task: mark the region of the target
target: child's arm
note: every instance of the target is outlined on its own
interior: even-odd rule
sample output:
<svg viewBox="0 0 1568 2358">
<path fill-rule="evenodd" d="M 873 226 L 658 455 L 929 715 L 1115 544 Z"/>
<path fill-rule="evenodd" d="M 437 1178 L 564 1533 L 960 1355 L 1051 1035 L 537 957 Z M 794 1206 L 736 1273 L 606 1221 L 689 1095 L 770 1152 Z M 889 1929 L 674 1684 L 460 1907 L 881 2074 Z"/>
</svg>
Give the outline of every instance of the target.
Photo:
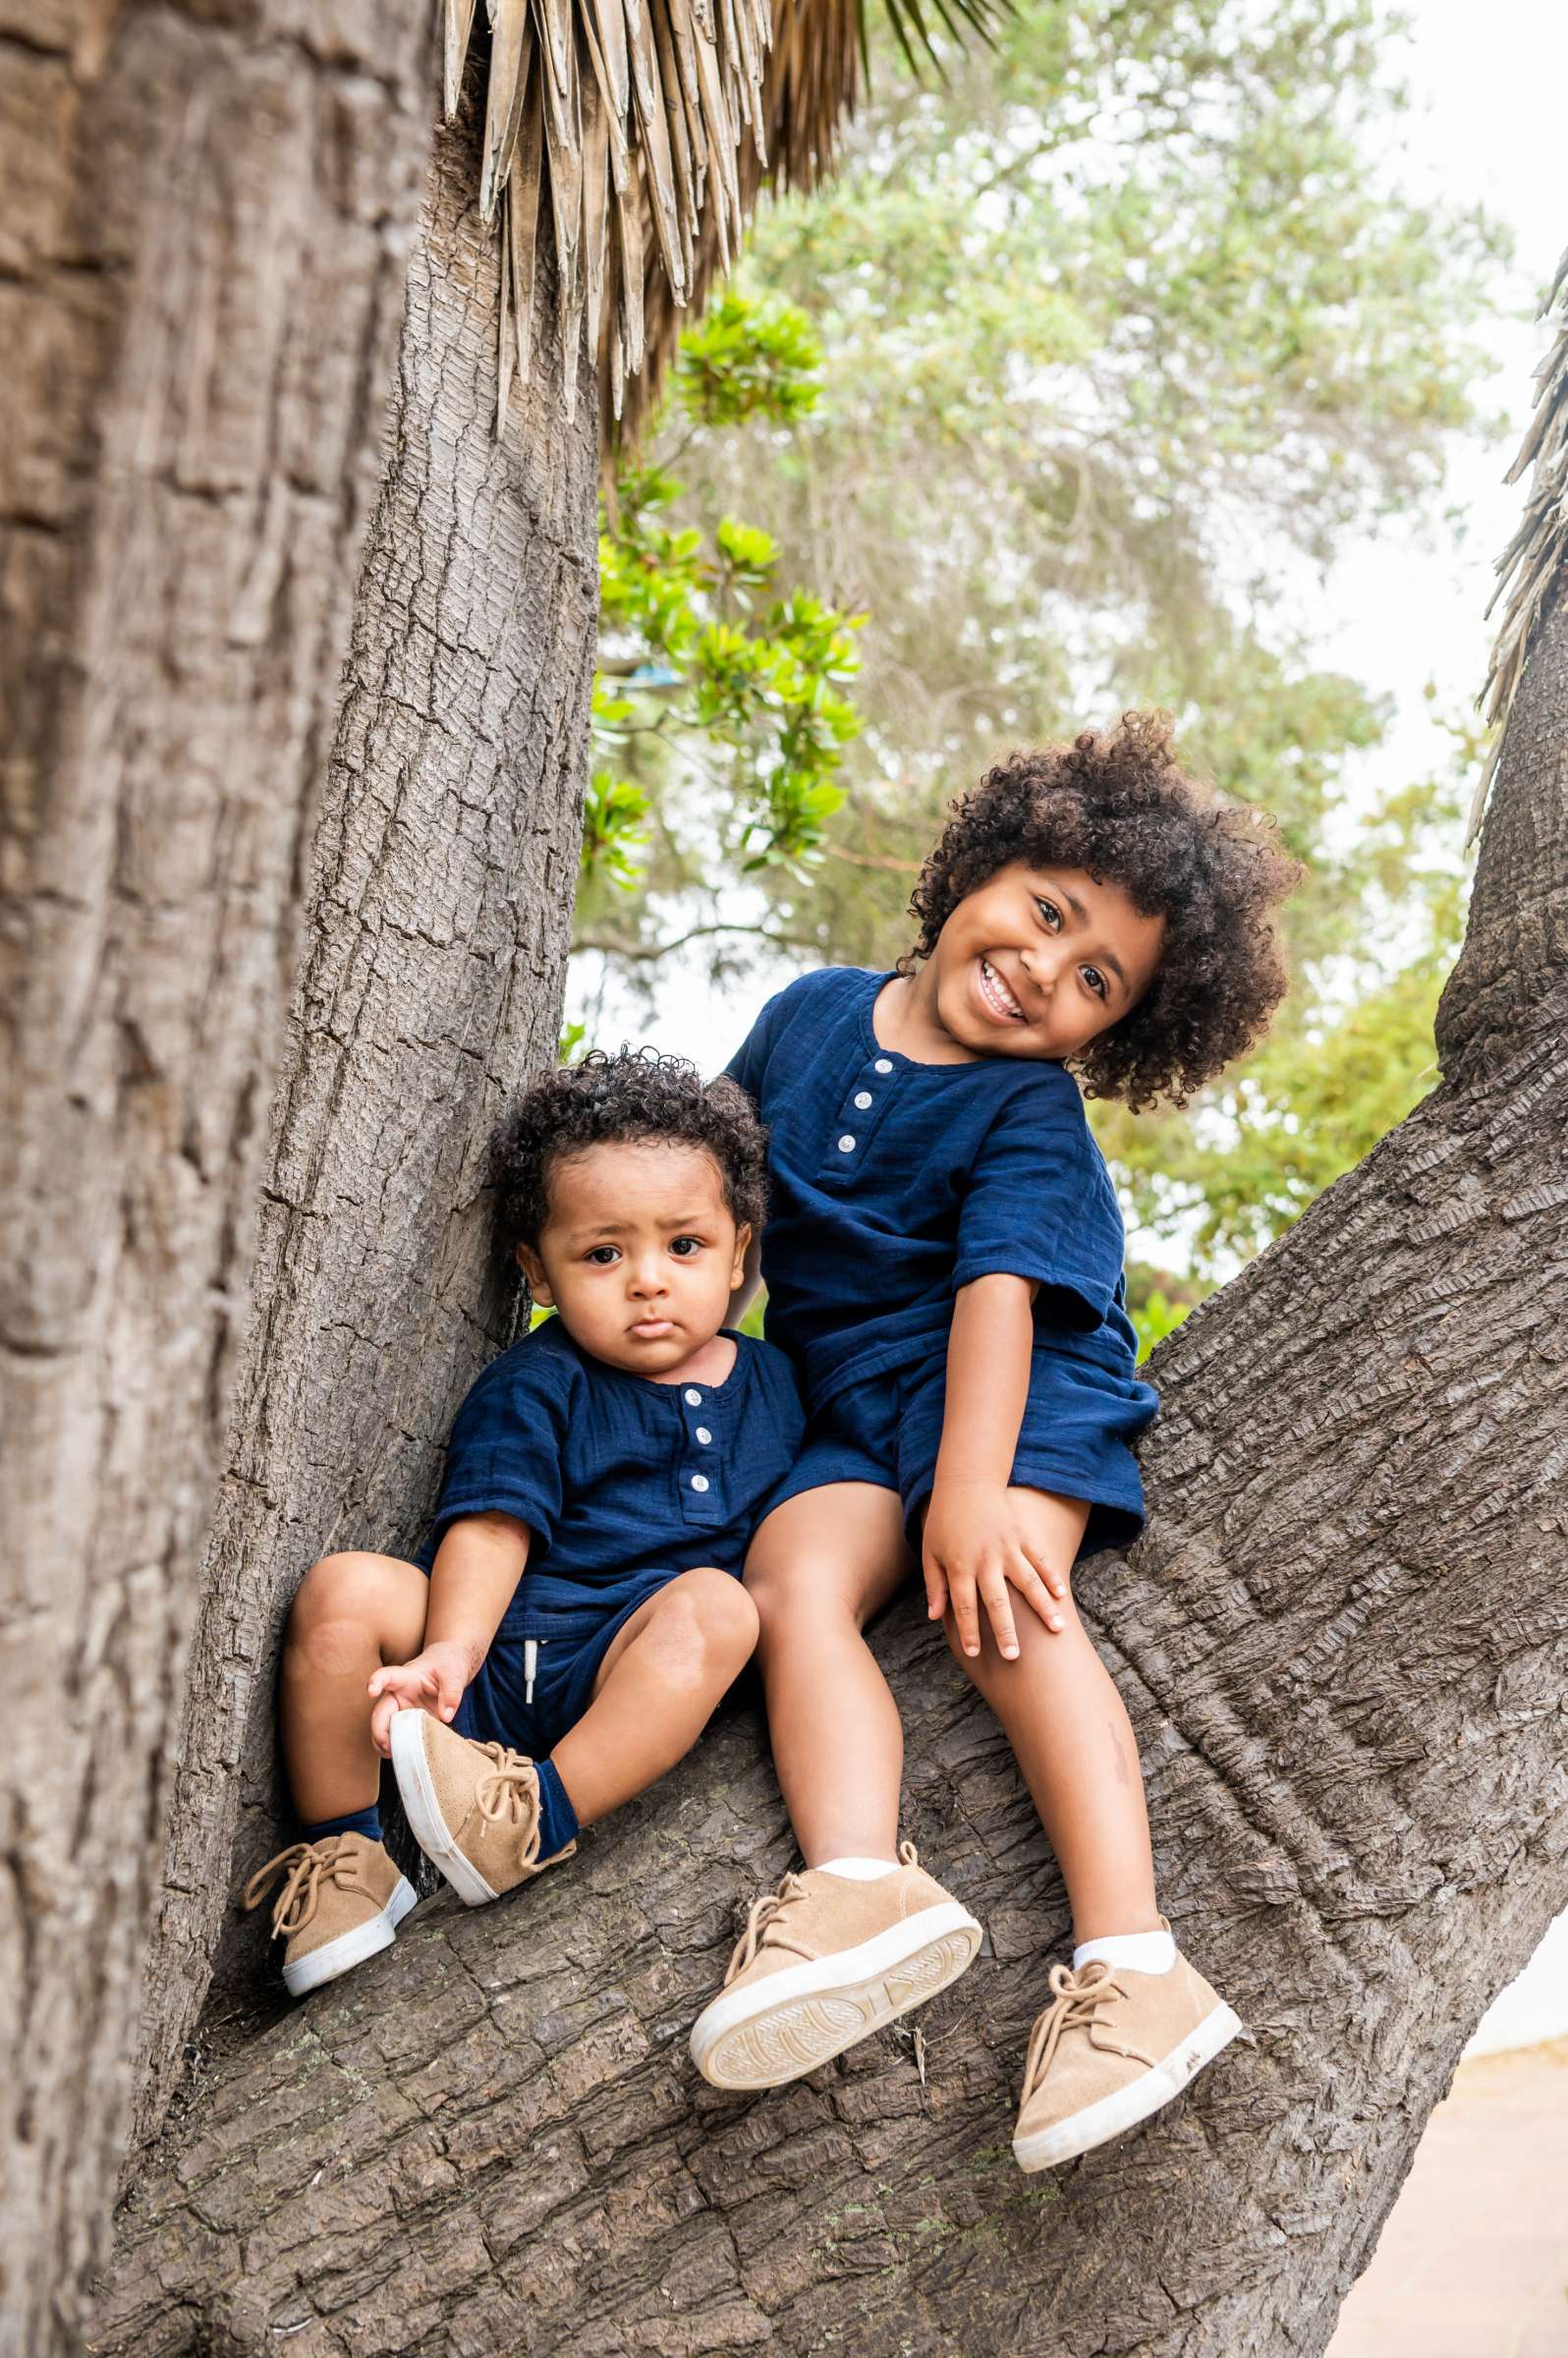
<svg viewBox="0 0 1568 2358">
<path fill-rule="evenodd" d="M 370 1678 L 368 1691 L 373 1701 L 371 1736 L 382 1757 L 390 1756 L 390 1721 L 399 1708 L 429 1708 L 444 1721 L 451 1721 L 464 1691 L 482 1661 L 527 1564 L 531 1536 L 527 1525 L 500 1511 L 460 1517 L 449 1525 L 441 1541 L 430 1576 L 430 1594 L 422 1651 L 405 1665 L 385 1665 Z"/>
<path fill-rule="evenodd" d="M 1087 1504 L 1062 1498 L 1062 1542 L 1047 1554 L 1040 1548 L 1036 1530 L 1026 1531 L 1009 1494 L 1011 1471 L 1028 1395 L 1033 1344 L 1034 1279 L 990 1272 L 958 1289 L 948 1348 L 943 1430 L 924 1534 L 923 1558 L 929 1617 L 940 1618 L 950 1605 L 965 1654 L 980 1653 L 978 1600 L 983 1600 L 998 1646 L 1008 1659 L 1019 1653 L 1008 1589 L 1015 1587 L 1049 1629 L 1060 1631 L 1064 1622 L 1053 1601 L 1068 1593 L 1063 1563 L 1071 1565 L 1087 1517 Z"/>
</svg>

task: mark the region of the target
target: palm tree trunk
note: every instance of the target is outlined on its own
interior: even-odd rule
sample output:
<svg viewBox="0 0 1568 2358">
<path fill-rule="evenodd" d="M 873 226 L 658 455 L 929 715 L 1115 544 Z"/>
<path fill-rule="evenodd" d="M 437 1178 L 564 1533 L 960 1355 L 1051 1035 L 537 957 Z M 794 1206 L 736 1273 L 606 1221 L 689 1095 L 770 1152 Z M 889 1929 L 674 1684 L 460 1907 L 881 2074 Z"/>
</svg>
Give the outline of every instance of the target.
<svg viewBox="0 0 1568 2358">
<path fill-rule="evenodd" d="M 1471 2028 L 1568 1895 L 1560 1703 L 1568 1655 L 1564 1475 L 1568 1452 L 1568 1192 L 1561 1166 L 1568 1059 L 1568 599 L 1559 598 L 1519 691 L 1484 836 L 1470 937 L 1442 1009 L 1443 1087 L 1161 1352 L 1164 1411 L 1147 1451 L 1153 1530 L 1129 1559 L 1095 1558 L 1081 1588 L 1140 1729 L 1166 1904 L 1188 1948 L 1255 2032 L 1143 2132 L 1044 2180 L 1020 2178 L 1007 2152 L 1014 2091 L 1048 1942 L 1066 1930 L 1062 1891 L 998 1732 L 914 1609 L 894 1608 L 878 1641 L 909 1721 L 908 1832 L 989 1928 L 992 1953 L 931 2009 L 790 2090 L 760 2099 L 718 2096 L 694 2078 L 683 2034 L 719 1976 L 744 1899 L 790 1862 L 791 1846 L 756 1720 L 743 1716 L 520 1899 L 477 1914 L 436 1900 L 376 1959 L 198 2076 L 186 2116 L 132 2192 L 97 2326 L 100 2353 L 231 2352 L 547 2354 L 566 2350 L 993 2353 L 1307 2358 L 1323 2350 Z"/>
<path fill-rule="evenodd" d="M 73 2347 L 82 2284 L 98 2256 L 127 2120 L 140 1966 L 159 1890 L 157 1865 L 192 1605 L 249 1278 L 267 1093 L 297 942 L 298 893 L 365 520 L 432 98 L 429 0 L 341 0 L 327 40 L 306 41 L 294 6 L 123 8 L 61 0 L 7 15 L 0 42 L 0 289 L 7 423 L 0 445 L 0 672 L 7 743 L 0 823 L 0 1389 L 9 1590 L 1 1612 L 8 1706 L 0 1942 L 6 2070 L 0 2124 L 0 2347 Z"/>
<path fill-rule="evenodd" d="M 275 1786 L 272 1715 L 277 1640 L 293 1589 L 315 1556 L 344 1544 L 406 1548 L 422 1530 L 451 1411 L 482 1363 L 508 1338 L 516 1301 L 494 1254 L 486 1145 L 507 1093 L 555 1053 L 575 881 L 596 620 L 596 392 L 586 361 L 569 421 L 558 327 L 540 333 L 531 384 L 513 390 L 505 438 L 494 438 L 498 249 L 476 214 L 476 112 L 436 138 L 412 253 L 384 477 L 359 582 L 347 674 L 307 893 L 306 944 L 273 1109 L 252 1320 L 202 1585 L 167 1852 L 166 1896 L 147 1975 L 138 2131 L 151 2133 L 175 2083 L 215 1964 L 221 1981 L 270 1985 L 263 1919 L 234 1917 L 235 1884 L 276 1845 L 288 1811 Z"/>
</svg>

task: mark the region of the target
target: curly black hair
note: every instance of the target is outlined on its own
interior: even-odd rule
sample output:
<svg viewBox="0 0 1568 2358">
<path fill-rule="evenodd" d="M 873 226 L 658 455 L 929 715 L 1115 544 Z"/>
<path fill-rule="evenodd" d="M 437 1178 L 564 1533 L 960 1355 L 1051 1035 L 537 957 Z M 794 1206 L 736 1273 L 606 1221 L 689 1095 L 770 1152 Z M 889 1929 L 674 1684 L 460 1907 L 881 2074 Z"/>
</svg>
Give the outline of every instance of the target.
<svg viewBox="0 0 1568 2358">
<path fill-rule="evenodd" d="M 1127 711 L 1113 729 L 1011 756 L 954 803 L 943 832 L 924 866 L 909 908 L 922 927 L 917 945 L 898 962 L 901 974 L 931 953 L 943 926 L 958 903 L 1011 864 L 1073 868 L 1122 887 L 1142 915 L 1164 917 L 1165 930 L 1158 969 L 1140 1003 L 1071 1060 L 1090 1096 L 1122 1097 L 1135 1112 L 1163 1096 L 1178 1105 L 1257 1041 L 1288 985 L 1274 908 L 1305 871 L 1279 843 L 1275 821 L 1254 807 L 1225 801 L 1181 771 L 1167 713 Z"/>
<path fill-rule="evenodd" d="M 745 1091 L 723 1076 L 704 1086 L 696 1067 L 684 1058 L 624 1046 L 616 1054 L 593 1049 L 578 1063 L 549 1070 L 524 1092 L 497 1138 L 494 1160 L 501 1196 L 500 1228 L 509 1252 L 519 1243 L 534 1248 L 549 1211 L 549 1181 L 556 1163 L 595 1144 L 665 1140 L 695 1146 L 710 1153 L 721 1175 L 725 1201 L 737 1223 L 758 1229 L 765 1209 L 765 1132 Z"/>
</svg>

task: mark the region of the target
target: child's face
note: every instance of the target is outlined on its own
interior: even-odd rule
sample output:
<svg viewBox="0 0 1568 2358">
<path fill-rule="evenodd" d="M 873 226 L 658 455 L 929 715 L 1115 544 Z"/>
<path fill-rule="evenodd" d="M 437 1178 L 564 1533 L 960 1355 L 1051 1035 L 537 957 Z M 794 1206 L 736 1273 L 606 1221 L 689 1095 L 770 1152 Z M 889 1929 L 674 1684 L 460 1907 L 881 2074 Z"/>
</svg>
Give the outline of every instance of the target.
<svg viewBox="0 0 1568 2358">
<path fill-rule="evenodd" d="M 684 1143 L 650 1141 L 594 1145 L 554 1163 L 549 1176 L 549 1213 L 535 1250 L 520 1245 L 518 1255 L 536 1302 L 557 1309 L 573 1338 L 597 1359 L 628 1372 L 654 1377 L 680 1365 L 714 1336 L 723 1322 L 730 1295 L 741 1282 L 750 1228 L 738 1227 L 725 1202 L 721 1174 L 711 1154 Z"/>
<path fill-rule="evenodd" d="M 1141 914 L 1123 887 L 1069 868 L 1031 868 L 1019 863 L 1004 869 L 960 902 L 945 922 L 930 960 L 919 979 L 937 1021 L 954 1040 L 977 1053 L 1061 1060 L 1077 1052 L 1135 1008 L 1155 973 L 1163 940 L 1164 919 Z"/>
</svg>

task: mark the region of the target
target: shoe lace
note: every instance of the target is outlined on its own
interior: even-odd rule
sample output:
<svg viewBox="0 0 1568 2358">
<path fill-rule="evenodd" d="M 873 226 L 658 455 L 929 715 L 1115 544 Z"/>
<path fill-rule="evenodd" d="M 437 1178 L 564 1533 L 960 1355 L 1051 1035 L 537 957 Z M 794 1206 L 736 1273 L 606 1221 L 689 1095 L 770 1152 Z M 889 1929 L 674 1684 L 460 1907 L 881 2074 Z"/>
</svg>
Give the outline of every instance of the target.
<svg viewBox="0 0 1568 2358">
<path fill-rule="evenodd" d="M 323 1880 L 340 1889 L 372 1895 L 363 1875 L 358 1847 L 345 1835 L 330 1835 L 317 1842 L 299 1841 L 277 1854 L 249 1880 L 241 1901 L 247 1911 L 256 1908 L 280 1875 L 285 1879 L 272 1912 L 272 1936 L 288 1938 L 307 1928 L 315 1916 Z"/>
<path fill-rule="evenodd" d="M 765 1934 L 791 1904 L 808 1896 L 803 1881 L 795 1872 L 786 1873 L 775 1891 L 759 1895 L 751 1905 L 745 1930 L 733 1952 L 725 1977 L 726 1988 L 755 1960 Z"/>
<path fill-rule="evenodd" d="M 475 1800 L 481 1817 L 492 1825 L 507 1825 L 518 1832 L 520 1865 L 530 1869 L 537 1863 L 540 1847 L 538 1777 L 532 1762 L 493 1741 L 479 1747 L 495 1764 L 475 1787 Z"/>
<path fill-rule="evenodd" d="M 755 1960 L 768 1931 L 792 1904 L 809 1897 L 801 1876 L 792 1871 L 786 1874 L 775 1891 L 761 1894 L 751 1904 L 746 1928 L 733 1952 L 725 1977 L 726 1988 Z M 914 1843 L 906 1841 L 899 1845 L 898 1855 L 902 1865 L 910 1867 L 918 1866 L 918 1854 Z M 793 1948 L 797 1943 L 776 1937 L 769 1945 Z"/>
<path fill-rule="evenodd" d="M 1026 2104 L 1043 2080 L 1065 2032 L 1076 2027 L 1092 2030 L 1113 2004 L 1126 1994 L 1103 1960 L 1092 1960 L 1079 1973 L 1059 1963 L 1050 1969 L 1048 1980 L 1053 2001 L 1040 2015 L 1034 2026 L 1025 2067 L 1022 2100 Z"/>
</svg>

